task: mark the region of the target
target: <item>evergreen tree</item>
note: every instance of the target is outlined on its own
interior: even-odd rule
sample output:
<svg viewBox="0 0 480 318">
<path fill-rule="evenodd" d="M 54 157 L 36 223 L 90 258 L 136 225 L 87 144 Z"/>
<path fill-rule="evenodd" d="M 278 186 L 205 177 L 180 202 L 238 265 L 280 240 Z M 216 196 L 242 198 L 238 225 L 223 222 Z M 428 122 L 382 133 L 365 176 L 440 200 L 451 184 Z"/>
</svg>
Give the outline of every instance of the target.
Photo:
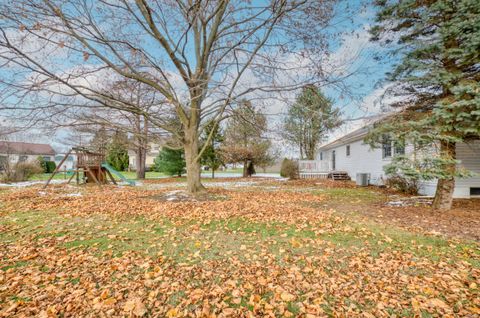
<svg viewBox="0 0 480 318">
<path fill-rule="evenodd" d="M 179 177 L 186 172 L 186 165 L 184 153 L 184 149 L 172 149 L 167 147 L 163 147 L 158 156 L 154 161 L 154 169 L 155 171 L 164 173 L 171 176 L 175 176 L 175 175 Z"/>
<path fill-rule="evenodd" d="M 480 137 L 480 0 L 442 0 L 424 1 L 398 0 L 386 1 L 376 1 L 381 9 L 377 17 L 378 23 L 372 30 L 373 39 L 391 45 L 391 40 L 382 40 L 393 36 L 398 38 L 395 53 L 401 53 L 400 61 L 388 79 L 395 81 L 394 95 L 403 97 L 401 102 L 394 105 L 402 108 L 402 112 L 381 124 L 372 134 L 373 138 L 388 134 L 401 143 L 413 143 L 417 149 L 430 145 L 438 145 L 439 151 L 434 155 L 430 154 L 419 159 L 429 161 L 424 164 L 412 164 L 419 167 L 418 172 L 423 178 L 437 178 L 438 182 L 433 207 L 440 210 L 447 210 L 451 208 L 455 177 L 466 175 L 457 169 L 456 144 Z M 427 171 L 421 167 L 428 167 Z"/>
<path fill-rule="evenodd" d="M 129 161 L 128 150 L 127 146 L 128 142 L 126 134 L 121 132 L 117 131 L 114 135 L 111 142 L 107 148 L 107 152 L 106 161 L 118 171 L 123 171 L 127 169 L 129 165 Z"/>
<path fill-rule="evenodd" d="M 287 142 L 298 147 L 302 159 L 314 160 L 319 143 L 326 137 L 327 133 L 341 124 L 340 115 L 339 110 L 332 107 L 332 101 L 328 98 L 324 96 L 320 89 L 312 85 L 303 88 L 301 93 L 297 97 L 295 103 L 289 107 L 287 115 L 283 122 L 281 135 Z"/>
<path fill-rule="evenodd" d="M 209 122 L 205 128 L 204 133 L 201 140 L 203 144 L 208 140 L 208 136 L 212 135 L 212 136 L 202 155 L 201 161 L 203 165 L 208 166 L 211 170 L 212 174 L 212 178 L 214 178 L 214 174 L 217 169 L 224 165 L 221 155 L 218 149 L 220 144 L 224 141 L 224 137 L 221 129 L 214 121 Z"/>
</svg>

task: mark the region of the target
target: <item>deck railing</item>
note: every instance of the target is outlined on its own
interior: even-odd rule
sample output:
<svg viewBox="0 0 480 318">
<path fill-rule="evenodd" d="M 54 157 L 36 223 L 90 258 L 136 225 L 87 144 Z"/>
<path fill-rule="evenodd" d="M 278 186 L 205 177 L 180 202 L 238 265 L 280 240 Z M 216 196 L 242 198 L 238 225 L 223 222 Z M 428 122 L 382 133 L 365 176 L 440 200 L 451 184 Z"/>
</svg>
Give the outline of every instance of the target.
<svg viewBox="0 0 480 318">
<path fill-rule="evenodd" d="M 103 154 L 88 152 L 83 152 L 81 153 L 77 153 L 78 166 L 100 166 L 105 159 L 105 157 Z"/>
<path fill-rule="evenodd" d="M 327 172 L 330 170 L 328 161 L 324 160 L 323 161 L 315 160 L 299 160 L 299 168 L 300 172 Z"/>
<path fill-rule="evenodd" d="M 299 160 L 299 170 L 300 178 L 304 179 L 308 179 L 312 178 L 314 179 L 323 178 L 327 179 L 329 172 L 329 165 L 328 161 L 310 160 Z"/>
</svg>

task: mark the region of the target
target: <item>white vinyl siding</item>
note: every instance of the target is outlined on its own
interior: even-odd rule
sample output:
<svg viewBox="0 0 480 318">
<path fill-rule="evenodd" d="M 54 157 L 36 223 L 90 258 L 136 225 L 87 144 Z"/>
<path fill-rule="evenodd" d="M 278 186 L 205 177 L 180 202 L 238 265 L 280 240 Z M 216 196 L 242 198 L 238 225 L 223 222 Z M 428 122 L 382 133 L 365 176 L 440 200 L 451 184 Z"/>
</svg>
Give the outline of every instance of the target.
<svg viewBox="0 0 480 318">
<path fill-rule="evenodd" d="M 356 141 L 349 141 L 350 153 L 355 155 L 349 156 L 346 155 L 345 144 L 326 150 L 322 149 L 322 158 L 321 162 L 323 171 L 327 171 L 332 170 L 332 152 L 335 151 L 336 155 L 336 163 L 335 170 L 342 171 L 346 171 L 354 181 L 357 173 L 370 173 L 370 183 L 376 185 L 380 185 L 384 184 L 386 176 L 383 167 L 391 162 L 391 157 L 383 157 L 384 153 L 384 147 L 371 149 L 370 145 L 366 144 L 361 140 Z M 457 144 L 457 158 L 460 162 L 458 166 L 473 172 L 474 176 L 462 179 L 457 179 L 454 194 L 455 198 L 470 198 L 470 188 L 476 188 L 480 187 L 480 140 L 468 143 L 461 143 Z M 424 195 L 434 195 L 436 187 L 436 180 L 430 181 L 422 181 L 420 187 L 420 193 Z M 427 153 L 435 152 L 434 146 L 417 153 L 417 157 L 423 156 Z M 406 145 L 404 151 L 406 155 L 413 155 L 414 151 L 412 145 Z M 392 145 L 391 150 L 396 154 L 401 153 L 403 149 L 394 149 L 398 147 Z"/>
<path fill-rule="evenodd" d="M 471 171 L 474 175 L 469 178 L 457 178 L 455 183 L 454 198 L 470 198 L 470 188 L 476 188 L 480 187 L 480 140 L 467 143 L 459 143 L 456 147 L 456 154 L 459 161 L 458 167 Z M 428 195 L 434 195 L 435 193 L 437 181 L 423 182 L 422 187 L 423 192 Z"/>
<path fill-rule="evenodd" d="M 349 143 L 351 156 L 346 156 L 345 145 L 341 145 L 335 148 L 324 151 L 323 160 L 329 163 L 329 170 L 331 170 L 332 151 L 336 150 L 336 165 L 335 170 L 342 171 L 346 171 L 354 181 L 357 173 L 370 173 L 370 183 L 379 185 L 383 184 L 385 177 L 383 166 L 391 161 L 391 158 L 382 158 L 382 149 L 378 148 L 371 149 L 370 145 L 366 144 L 361 140 L 357 140 Z"/>
</svg>

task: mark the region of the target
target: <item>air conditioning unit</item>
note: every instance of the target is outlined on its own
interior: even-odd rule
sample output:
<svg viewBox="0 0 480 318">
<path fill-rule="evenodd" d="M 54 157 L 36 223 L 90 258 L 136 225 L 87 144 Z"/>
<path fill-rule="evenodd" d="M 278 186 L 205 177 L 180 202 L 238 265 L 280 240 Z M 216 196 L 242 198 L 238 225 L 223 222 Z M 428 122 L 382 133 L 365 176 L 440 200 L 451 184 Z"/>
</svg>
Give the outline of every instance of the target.
<svg viewBox="0 0 480 318">
<path fill-rule="evenodd" d="M 369 185 L 370 175 L 369 173 L 357 173 L 356 176 L 356 185 L 361 186 L 367 186 Z"/>
</svg>

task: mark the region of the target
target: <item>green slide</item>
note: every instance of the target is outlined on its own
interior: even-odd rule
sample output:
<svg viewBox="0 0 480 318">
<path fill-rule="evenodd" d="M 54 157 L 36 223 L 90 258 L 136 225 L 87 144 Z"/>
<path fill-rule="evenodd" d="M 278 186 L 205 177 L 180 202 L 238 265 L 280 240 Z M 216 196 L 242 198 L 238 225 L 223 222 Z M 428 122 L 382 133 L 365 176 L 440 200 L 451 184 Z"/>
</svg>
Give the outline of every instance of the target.
<svg viewBox="0 0 480 318">
<path fill-rule="evenodd" d="M 135 181 L 133 180 L 128 179 L 122 174 L 118 171 L 114 169 L 111 165 L 106 162 L 103 162 L 102 164 L 102 168 L 103 167 L 109 171 L 112 175 L 133 186 L 135 185 Z"/>
</svg>

